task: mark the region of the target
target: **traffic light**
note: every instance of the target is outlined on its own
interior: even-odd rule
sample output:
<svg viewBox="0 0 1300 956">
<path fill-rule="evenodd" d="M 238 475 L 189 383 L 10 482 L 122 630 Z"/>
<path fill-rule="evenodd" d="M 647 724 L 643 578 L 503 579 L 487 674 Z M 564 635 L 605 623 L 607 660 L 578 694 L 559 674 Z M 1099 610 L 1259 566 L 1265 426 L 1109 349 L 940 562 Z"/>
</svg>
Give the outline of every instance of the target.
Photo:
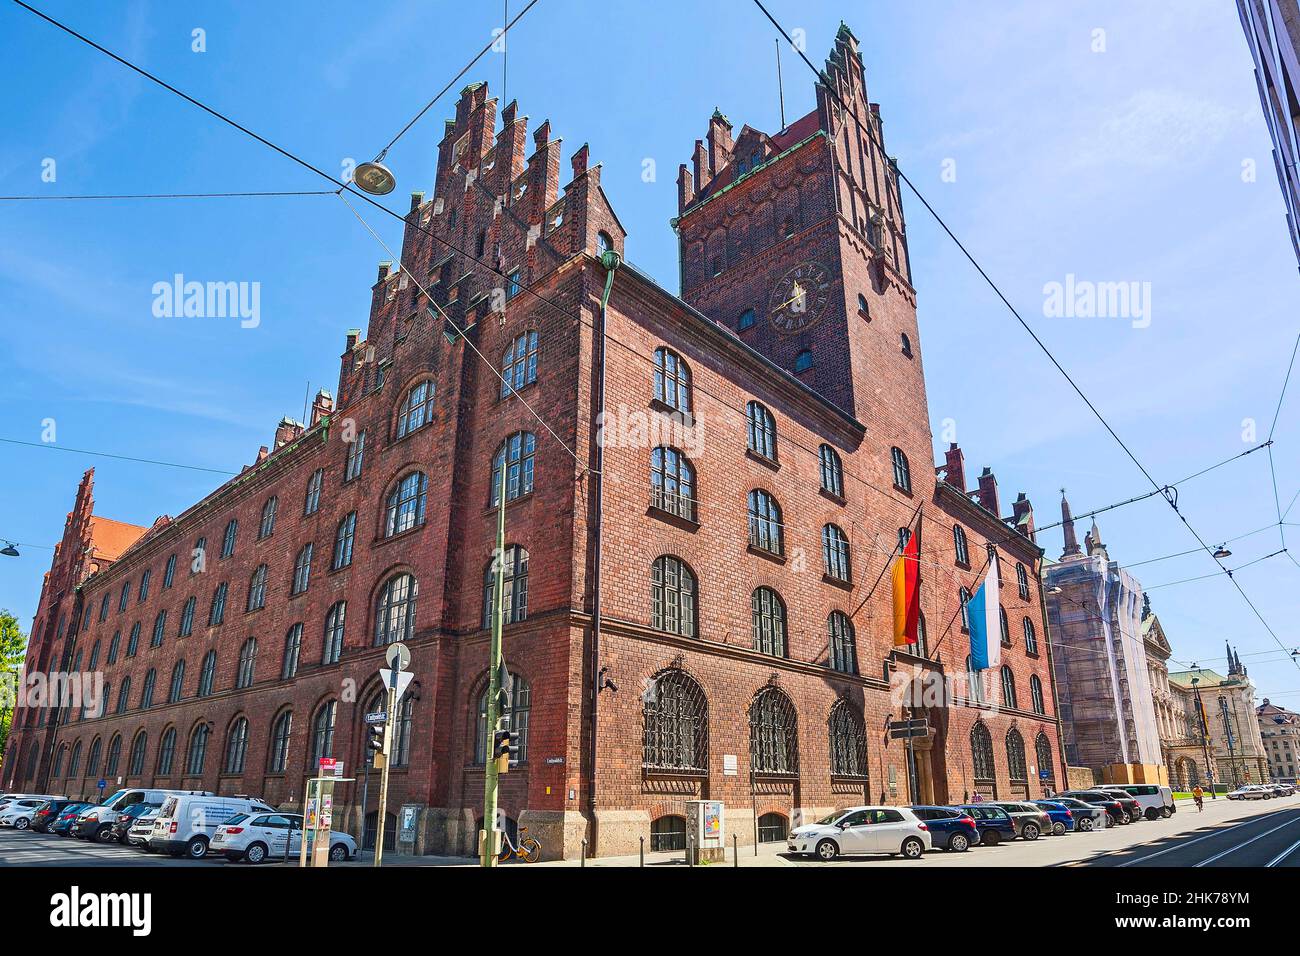
<svg viewBox="0 0 1300 956">
<path fill-rule="evenodd" d="M 493 754 L 498 764 L 498 773 L 506 773 L 511 766 L 517 766 L 519 749 L 517 736 L 513 730 L 505 729 L 494 732 L 494 745 Z"/>
<path fill-rule="evenodd" d="M 382 767 L 383 763 L 382 757 L 385 753 L 385 727 L 381 725 L 367 725 L 366 744 L 367 756 L 373 760 L 375 766 Z"/>
</svg>

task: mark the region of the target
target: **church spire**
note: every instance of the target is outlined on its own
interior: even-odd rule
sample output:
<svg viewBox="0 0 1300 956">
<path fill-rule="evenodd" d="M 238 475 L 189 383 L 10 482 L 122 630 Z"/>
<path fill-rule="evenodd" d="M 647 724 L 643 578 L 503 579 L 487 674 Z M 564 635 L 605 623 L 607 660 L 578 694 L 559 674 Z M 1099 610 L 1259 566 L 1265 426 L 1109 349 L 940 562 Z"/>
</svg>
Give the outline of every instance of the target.
<svg viewBox="0 0 1300 956">
<path fill-rule="evenodd" d="M 1073 518 L 1071 514 L 1069 503 L 1065 495 L 1065 489 L 1062 488 L 1061 510 L 1064 535 L 1064 549 L 1062 553 L 1062 559 L 1082 554 L 1076 535 Z"/>
</svg>

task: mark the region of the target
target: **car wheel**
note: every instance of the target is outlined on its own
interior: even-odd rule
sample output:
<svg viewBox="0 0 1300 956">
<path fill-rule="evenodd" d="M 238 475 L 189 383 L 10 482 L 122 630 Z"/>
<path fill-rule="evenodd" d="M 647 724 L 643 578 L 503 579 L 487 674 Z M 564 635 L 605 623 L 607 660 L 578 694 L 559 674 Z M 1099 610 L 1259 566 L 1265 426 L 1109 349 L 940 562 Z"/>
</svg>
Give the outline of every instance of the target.
<svg viewBox="0 0 1300 956">
<path fill-rule="evenodd" d="M 1027 841 L 1033 841 L 1037 840 L 1040 834 L 1039 827 L 1033 823 L 1029 823 L 1024 826 L 1021 834 L 1022 838 Z"/>
<path fill-rule="evenodd" d="M 30 826 L 30 822 L 24 818 L 17 818 L 14 823 L 15 830 L 26 830 Z"/>
<path fill-rule="evenodd" d="M 328 859 L 332 862 L 342 862 L 347 860 L 349 856 L 346 844 L 338 843 L 331 846 Z"/>
<path fill-rule="evenodd" d="M 925 850 L 924 844 L 918 837 L 909 837 L 902 843 L 901 852 L 906 859 L 917 860 L 923 857 Z"/>
<path fill-rule="evenodd" d="M 1160 813 L 1163 818 L 1167 819 L 1171 817 L 1173 812 L 1171 808 L 1166 806 L 1161 808 Z"/>
<path fill-rule="evenodd" d="M 1000 843 L 1001 836 L 999 831 L 990 829 L 982 833 L 981 838 L 981 845 L 996 846 Z"/>
<path fill-rule="evenodd" d="M 1067 829 L 1065 823 L 1058 821 L 1053 823 L 1052 831 L 1055 836 L 1065 835 Z"/>
<path fill-rule="evenodd" d="M 103 843 L 107 843 L 112 841 L 112 829 L 111 825 L 106 824 L 99 827 L 94 833 L 93 838 L 96 842 Z"/>
<path fill-rule="evenodd" d="M 185 852 L 188 857 L 192 859 L 201 859 L 206 856 L 208 848 L 208 842 L 206 838 L 201 836 L 193 838 L 189 841 L 186 847 Z"/>
<path fill-rule="evenodd" d="M 1154 808 L 1148 808 L 1145 812 L 1145 816 L 1148 821 L 1153 821 L 1160 816 L 1160 811 Z"/>
<path fill-rule="evenodd" d="M 1081 818 L 1078 823 L 1078 829 L 1083 832 L 1091 832 L 1094 828 L 1094 822 L 1091 816 Z"/>
<path fill-rule="evenodd" d="M 964 834 L 956 833 L 951 836 L 948 842 L 948 849 L 959 852 L 964 852 L 968 850 L 970 846 L 970 841 Z"/>
<path fill-rule="evenodd" d="M 816 845 L 816 853 L 819 859 L 826 861 L 834 860 L 838 854 L 838 848 L 835 842 L 829 839 L 824 839 Z"/>
<path fill-rule="evenodd" d="M 264 862 L 268 851 L 266 846 L 258 841 L 250 845 L 246 850 L 244 856 L 247 862 L 256 865 Z"/>
</svg>

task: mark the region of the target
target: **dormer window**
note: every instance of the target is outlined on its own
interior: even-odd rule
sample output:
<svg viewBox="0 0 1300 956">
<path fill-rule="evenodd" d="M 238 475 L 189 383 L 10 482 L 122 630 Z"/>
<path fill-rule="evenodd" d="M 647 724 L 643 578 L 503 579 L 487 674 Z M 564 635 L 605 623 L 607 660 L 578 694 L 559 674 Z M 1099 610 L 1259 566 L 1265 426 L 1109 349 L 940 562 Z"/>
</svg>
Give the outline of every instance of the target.
<svg viewBox="0 0 1300 956">
<path fill-rule="evenodd" d="M 794 373 L 800 373 L 808 370 L 813 367 L 814 362 L 812 353 L 808 350 L 803 350 L 797 355 L 794 365 Z"/>
<path fill-rule="evenodd" d="M 755 323 L 755 314 L 753 309 L 747 309 L 741 315 L 738 321 L 737 328 L 740 331 L 753 327 Z"/>
<path fill-rule="evenodd" d="M 607 252 L 613 251 L 613 242 L 611 237 L 606 231 L 599 231 L 597 237 L 597 245 L 598 255 L 602 256 Z"/>
</svg>

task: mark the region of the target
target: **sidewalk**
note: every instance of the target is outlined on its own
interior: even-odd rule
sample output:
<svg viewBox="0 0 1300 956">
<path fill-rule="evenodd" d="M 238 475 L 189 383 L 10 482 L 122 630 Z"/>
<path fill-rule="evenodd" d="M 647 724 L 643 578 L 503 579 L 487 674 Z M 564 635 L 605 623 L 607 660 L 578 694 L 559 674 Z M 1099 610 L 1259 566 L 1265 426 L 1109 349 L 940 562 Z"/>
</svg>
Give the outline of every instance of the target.
<svg viewBox="0 0 1300 956">
<path fill-rule="evenodd" d="M 793 865 L 778 854 L 785 849 L 785 841 L 777 843 L 760 844 L 756 855 L 753 846 L 741 846 L 738 851 L 739 859 L 735 860 L 732 847 L 727 846 L 725 862 L 716 863 L 700 868 L 767 867 L 783 867 Z M 385 851 L 382 867 L 478 867 L 478 859 L 461 856 L 421 856 L 389 853 Z M 577 859 L 539 862 L 531 867 L 639 867 L 642 859 L 637 855 L 596 857 L 581 861 Z M 646 852 L 643 865 L 648 868 L 687 868 L 684 850 L 664 852 Z M 355 860 L 334 866 L 373 866 L 373 851 L 361 851 Z M 511 861 L 503 866 L 530 866 L 519 861 Z"/>
</svg>

